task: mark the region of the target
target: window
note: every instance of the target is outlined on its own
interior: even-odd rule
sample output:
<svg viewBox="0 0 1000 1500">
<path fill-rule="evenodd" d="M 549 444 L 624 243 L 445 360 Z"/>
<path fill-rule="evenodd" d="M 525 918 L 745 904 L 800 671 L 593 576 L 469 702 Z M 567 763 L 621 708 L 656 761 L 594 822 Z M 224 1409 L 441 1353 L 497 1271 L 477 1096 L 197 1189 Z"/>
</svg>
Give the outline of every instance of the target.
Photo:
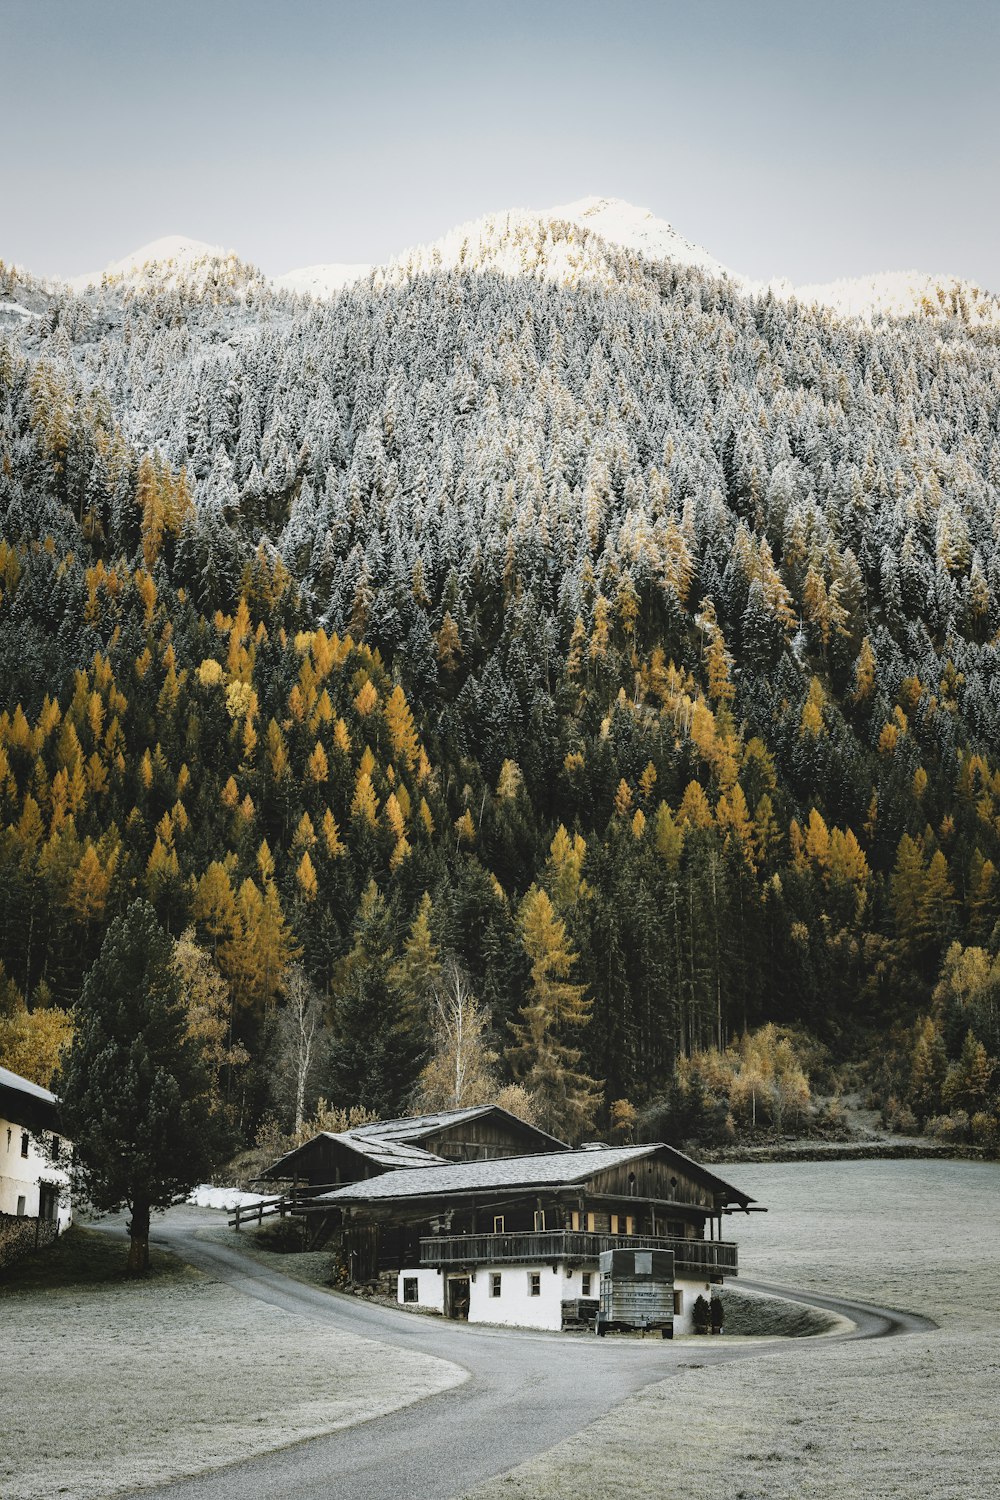
<svg viewBox="0 0 1000 1500">
<path fill-rule="evenodd" d="M 546 1227 L 545 1222 L 545 1211 L 541 1210 L 537 1210 L 534 1214 L 534 1228 L 536 1232 L 544 1232 Z"/>
<path fill-rule="evenodd" d="M 56 1163 L 60 1158 L 60 1138 L 54 1133 L 51 1139 L 51 1159 Z"/>
<path fill-rule="evenodd" d="M 576 1232 L 580 1229 L 581 1216 L 579 1211 L 573 1210 L 570 1215 L 570 1228 Z"/>
<path fill-rule="evenodd" d="M 611 1234 L 615 1235 L 619 1233 L 619 1216 L 613 1214 L 610 1218 L 610 1230 Z"/>
<path fill-rule="evenodd" d="M 627 1216 L 625 1220 L 625 1231 L 626 1235 L 633 1235 L 635 1232 L 635 1220 L 633 1216 Z"/>
<path fill-rule="evenodd" d="M 630 1173 L 628 1177 L 628 1195 L 634 1197 L 637 1195 L 637 1181 L 634 1173 Z"/>
<path fill-rule="evenodd" d="M 26 1132 L 22 1132 L 21 1139 L 21 1156 L 25 1158 L 29 1156 L 29 1134 Z"/>
<path fill-rule="evenodd" d="M 17 1197 L 16 1217 L 24 1217 L 26 1210 L 26 1197 L 22 1195 Z"/>
<path fill-rule="evenodd" d="M 586 1212 L 586 1228 L 587 1232 L 595 1232 L 596 1228 L 596 1215 L 592 1212 Z"/>
<path fill-rule="evenodd" d="M 493 1234 L 502 1234 L 505 1230 L 505 1219 L 503 1215 L 493 1217 Z"/>
<path fill-rule="evenodd" d="M 490 1278 L 490 1296 L 498 1299 L 501 1295 L 501 1288 L 502 1280 L 501 1273 L 491 1273 Z"/>
<path fill-rule="evenodd" d="M 528 1292 L 530 1297 L 540 1297 L 541 1293 L 541 1272 L 528 1272 Z"/>
<path fill-rule="evenodd" d="M 675 1290 L 673 1294 L 673 1311 L 675 1316 L 682 1316 L 683 1312 L 683 1291 Z"/>
<path fill-rule="evenodd" d="M 581 1295 L 584 1297 L 591 1297 L 592 1272 L 583 1272 L 581 1278 Z"/>
<path fill-rule="evenodd" d="M 419 1299 L 419 1285 L 417 1277 L 403 1277 L 403 1297 L 402 1299 L 404 1303 L 417 1303 Z"/>
</svg>

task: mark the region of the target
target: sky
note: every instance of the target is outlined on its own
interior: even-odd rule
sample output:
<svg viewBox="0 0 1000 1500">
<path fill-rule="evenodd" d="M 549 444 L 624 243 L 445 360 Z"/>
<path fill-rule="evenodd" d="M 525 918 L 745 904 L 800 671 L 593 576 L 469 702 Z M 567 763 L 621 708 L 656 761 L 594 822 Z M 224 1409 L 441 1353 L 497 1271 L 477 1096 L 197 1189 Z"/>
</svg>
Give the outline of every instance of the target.
<svg viewBox="0 0 1000 1500">
<path fill-rule="evenodd" d="M 884 270 L 951 271 L 1000 294 L 1000 88 L 1000 0 L 418 0 L 0 0 L 0 87 L 7 130 L 0 162 L 0 258 L 46 276 L 93 271 L 162 235 L 180 234 L 230 247 L 271 274 L 321 261 L 377 262 L 484 213 L 514 207 L 544 208 L 591 194 L 615 196 L 650 209 L 732 269 L 759 280 L 781 275 L 799 284 Z"/>
</svg>

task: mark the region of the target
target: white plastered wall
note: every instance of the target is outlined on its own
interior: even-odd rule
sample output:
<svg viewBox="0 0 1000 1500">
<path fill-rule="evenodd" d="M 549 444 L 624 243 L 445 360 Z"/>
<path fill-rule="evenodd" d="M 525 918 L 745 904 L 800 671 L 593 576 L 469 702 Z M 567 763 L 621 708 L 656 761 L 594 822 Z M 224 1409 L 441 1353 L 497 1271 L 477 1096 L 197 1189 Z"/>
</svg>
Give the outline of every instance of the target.
<svg viewBox="0 0 1000 1500">
<path fill-rule="evenodd" d="M 39 1209 L 40 1182 L 58 1184 L 60 1192 L 57 1214 L 60 1233 L 68 1226 L 72 1218 L 66 1171 L 55 1165 L 41 1148 L 42 1139 L 49 1140 L 51 1135 L 41 1136 L 21 1124 L 0 1117 L 0 1213 L 17 1216 L 20 1198 L 24 1199 L 23 1214 L 28 1217 L 36 1217 Z M 28 1155 L 22 1155 L 22 1134 L 28 1135 Z M 62 1150 L 69 1150 L 64 1141 Z"/>
<path fill-rule="evenodd" d="M 420 1268 L 399 1271 L 397 1286 L 397 1298 L 399 1303 L 411 1308 L 422 1307 L 444 1312 L 445 1275 L 436 1269 Z M 418 1294 L 416 1302 L 404 1303 L 404 1278 L 418 1280 Z"/>
<path fill-rule="evenodd" d="M 562 1302 L 564 1298 L 579 1294 L 568 1290 L 570 1283 L 562 1263 L 557 1263 L 555 1268 L 550 1263 L 542 1265 L 503 1265 L 495 1268 L 477 1267 L 474 1281 L 470 1281 L 470 1298 L 469 1321 L 506 1326 L 531 1327 L 559 1331 L 562 1326 Z M 500 1275 L 500 1296 L 491 1295 L 493 1274 Z M 538 1275 L 539 1295 L 531 1295 L 531 1274 Z"/>
<path fill-rule="evenodd" d="M 712 1292 L 712 1285 L 705 1281 L 697 1281 L 675 1278 L 674 1287 L 675 1293 L 681 1293 L 682 1311 L 674 1314 L 674 1335 L 678 1336 L 694 1333 L 693 1309 L 696 1299 L 700 1294 L 709 1302 Z"/>
</svg>

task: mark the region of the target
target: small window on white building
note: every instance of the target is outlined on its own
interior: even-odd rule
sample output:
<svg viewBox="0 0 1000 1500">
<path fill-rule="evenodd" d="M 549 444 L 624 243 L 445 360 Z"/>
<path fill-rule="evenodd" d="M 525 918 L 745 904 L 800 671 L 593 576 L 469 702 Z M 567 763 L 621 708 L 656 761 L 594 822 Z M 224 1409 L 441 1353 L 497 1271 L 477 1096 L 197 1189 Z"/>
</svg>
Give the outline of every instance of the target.
<svg viewBox="0 0 1000 1500">
<path fill-rule="evenodd" d="M 503 1215 L 494 1216 L 493 1223 L 493 1234 L 501 1234 L 505 1232 L 505 1219 Z"/>
<path fill-rule="evenodd" d="M 546 1227 L 545 1220 L 545 1211 L 541 1210 L 537 1210 L 534 1214 L 534 1228 L 536 1232 L 544 1232 Z"/>
<path fill-rule="evenodd" d="M 673 1295 L 673 1311 L 675 1316 L 683 1316 L 683 1292 L 679 1290 L 674 1290 Z"/>
<path fill-rule="evenodd" d="M 586 1298 L 591 1296 L 592 1273 L 588 1272 L 583 1272 L 581 1276 L 581 1295 Z"/>
<path fill-rule="evenodd" d="M 403 1277 L 403 1303 L 417 1303 L 419 1299 L 419 1283 L 417 1277 Z"/>
<path fill-rule="evenodd" d="M 501 1288 L 502 1280 L 501 1273 L 491 1273 L 490 1280 L 490 1296 L 498 1299 L 501 1295 Z"/>
<path fill-rule="evenodd" d="M 530 1297 L 540 1297 L 541 1293 L 541 1272 L 528 1272 L 528 1292 Z"/>
<path fill-rule="evenodd" d="M 60 1151 L 61 1145 L 59 1135 L 53 1134 L 51 1141 L 51 1159 L 56 1163 L 60 1158 Z"/>
<path fill-rule="evenodd" d="M 28 1157 L 29 1153 L 29 1136 L 28 1132 L 22 1132 L 21 1139 L 21 1150 L 20 1154 L 24 1158 Z"/>
<path fill-rule="evenodd" d="M 26 1212 L 26 1198 L 24 1195 L 20 1195 L 17 1199 L 16 1217 L 24 1217 Z"/>
</svg>

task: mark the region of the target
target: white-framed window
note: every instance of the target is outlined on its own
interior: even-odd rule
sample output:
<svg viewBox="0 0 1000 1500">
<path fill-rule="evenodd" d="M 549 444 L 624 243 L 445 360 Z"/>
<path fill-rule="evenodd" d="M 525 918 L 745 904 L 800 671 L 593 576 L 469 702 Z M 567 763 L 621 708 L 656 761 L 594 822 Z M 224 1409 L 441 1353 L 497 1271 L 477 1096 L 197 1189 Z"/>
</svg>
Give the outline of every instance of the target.
<svg viewBox="0 0 1000 1500">
<path fill-rule="evenodd" d="M 403 1277 L 403 1303 L 417 1303 L 419 1300 L 419 1283 L 417 1277 Z"/>
<path fill-rule="evenodd" d="M 583 1272 L 581 1276 L 581 1295 L 586 1298 L 591 1296 L 592 1273 L 588 1272 Z"/>
<path fill-rule="evenodd" d="M 490 1298 L 499 1298 L 501 1295 L 502 1277 L 501 1273 L 493 1272 L 490 1276 Z"/>
<path fill-rule="evenodd" d="M 493 1217 L 493 1234 L 501 1234 L 505 1232 L 505 1218 L 502 1214 Z"/>
<path fill-rule="evenodd" d="M 536 1210 L 534 1214 L 534 1228 L 536 1232 L 544 1232 L 546 1227 L 544 1210 Z"/>
<path fill-rule="evenodd" d="M 540 1297 L 541 1293 L 541 1272 L 528 1272 L 528 1293 L 530 1297 Z"/>
</svg>

